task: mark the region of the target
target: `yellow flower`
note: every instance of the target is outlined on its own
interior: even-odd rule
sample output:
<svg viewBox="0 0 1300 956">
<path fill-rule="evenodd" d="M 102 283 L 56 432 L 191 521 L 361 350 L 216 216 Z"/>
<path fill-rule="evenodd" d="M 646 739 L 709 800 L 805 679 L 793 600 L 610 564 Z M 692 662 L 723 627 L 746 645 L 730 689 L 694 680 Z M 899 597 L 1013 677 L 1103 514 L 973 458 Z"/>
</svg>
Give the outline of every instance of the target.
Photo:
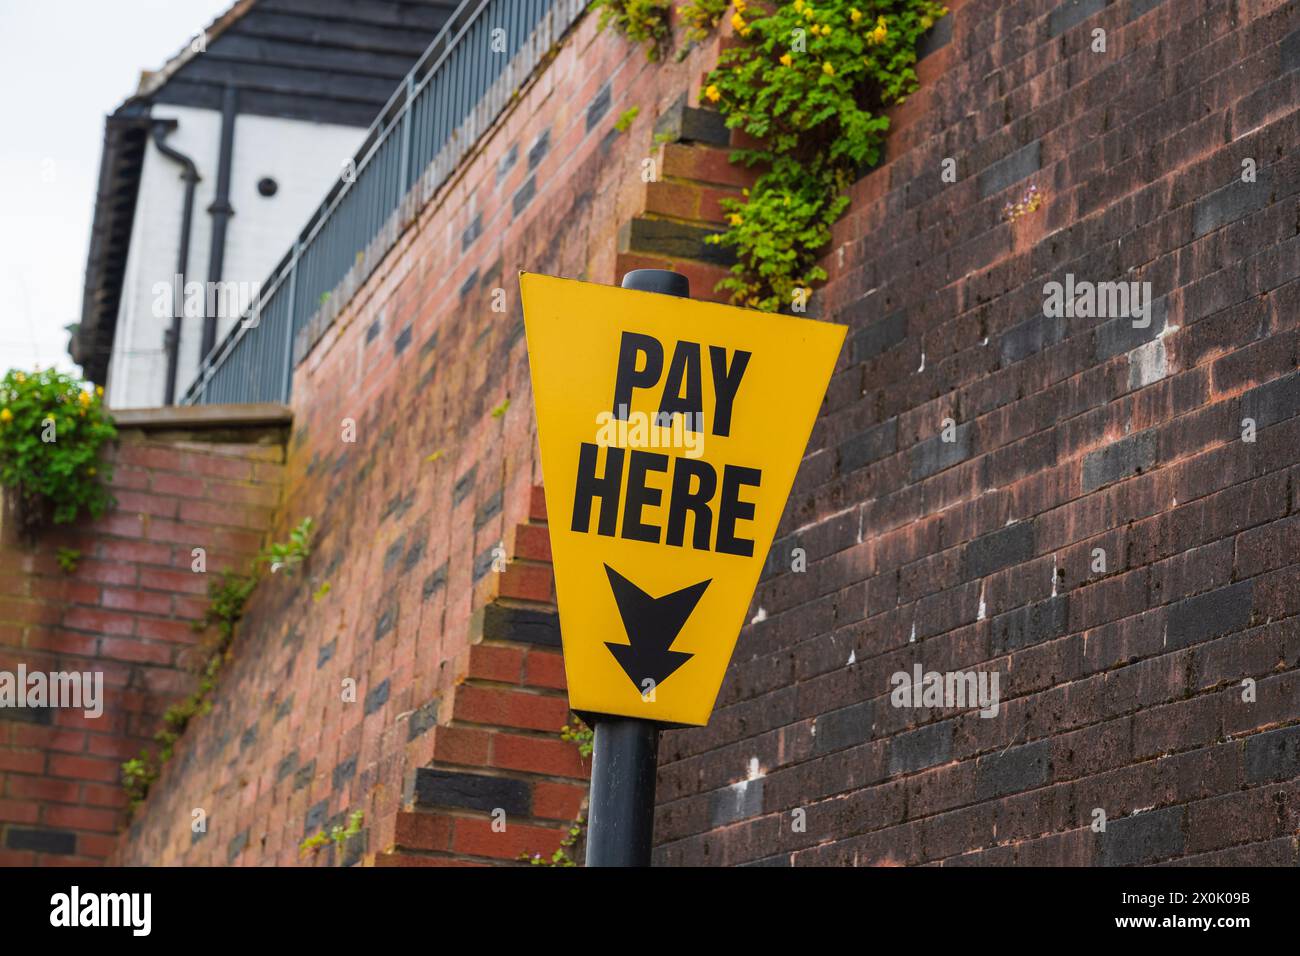
<svg viewBox="0 0 1300 956">
<path fill-rule="evenodd" d="M 747 37 L 751 34 L 751 30 L 748 26 L 739 31 L 742 37 Z"/>
<path fill-rule="evenodd" d="M 104 390 L 102 386 L 96 386 L 96 396 L 102 397 L 104 393 Z"/>
<path fill-rule="evenodd" d="M 934 22 L 932 18 L 927 15 L 922 17 L 919 23 L 924 31 L 930 29 Z"/>
<path fill-rule="evenodd" d="M 828 61 L 823 63 L 822 70 L 825 75 L 830 76 L 834 76 L 835 73 L 833 65 Z"/>
<path fill-rule="evenodd" d="M 743 216 L 738 213 L 730 213 L 728 216 L 728 221 L 731 226 L 736 227 L 743 224 Z"/>
<path fill-rule="evenodd" d="M 862 17 L 862 13 L 855 8 L 850 8 L 850 17 L 852 22 L 856 23 L 860 21 Z"/>
<path fill-rule="evenodd" d="M 745 22 L 739 11 L 731 17 L 731 23 L 737 31 L 743 30 L 745 27 Z"/>
<path fill-rule="evenodd" d="M 803 0 L 795 0 L 793 6 L 796 12 L 803 12 L 805 5 Z"/>
<path fill-rule="evenodd" d="M 888 34 L 887 28 L 882 25 L 878 25 L 869 35 L 868 39 L 874 44 L 879 44 L 884 42 Z"/>
<path fill-rule="evenodd" d="M 80 391 L 78 395 L 78 401 L 83 407 L 89 405 L 92 400 L 90 394 L 84 391 Z"/>
<path fill-rule="evenodd" d="M 821 29 L 821 33 L 823 37 L 831 35 L 832 31 L 831 27 L 828 25 L 823 25 Z"/>
<path fill-rule="evenodd" d="M 13 414 L 7 407 L 0 411 L 0 422 L 9 423 L 13 418 Z"/>
<path fill-rule="evenodd" d="M 15 375 L 15 380 L 20 384 L 25 382 L 26 376 L 20 372 L 16 372 Z"/>
<path fill-rule="evenodd" d="M 746 7 L 746 4 L 745 0 L 734 0 L 734 6 L 737 12 L 743 13 Z"/>
<path fill-rule="evenodd" d="M 717 102 L 720 98 L 721 94 L 716 85 L 709 85 L 705 91 L 705 95 L 708 100 L 712 102 Z"/>
<path fill-rule="evenodd" d="M 784 66 L 788 67 L 792 65 L 792 58 L 789 53 L 785 53 L 780 57 L 780 61 Z"/>
</svg>

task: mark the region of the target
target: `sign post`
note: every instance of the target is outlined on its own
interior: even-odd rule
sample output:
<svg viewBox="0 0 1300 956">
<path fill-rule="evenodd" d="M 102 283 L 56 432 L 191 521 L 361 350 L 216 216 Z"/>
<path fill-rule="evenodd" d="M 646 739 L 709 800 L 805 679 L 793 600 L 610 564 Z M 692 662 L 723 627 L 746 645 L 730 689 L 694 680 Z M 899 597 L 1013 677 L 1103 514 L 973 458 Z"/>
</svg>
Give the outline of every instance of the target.
<svg viewBox="0 0 1300 956">
<path fill-rule="evenodd" d="M 634 270 L 625 276 L 622 289 L 528 274 L 520 277 L 570 707 L 592 724 L 594 735 L 587 855 L 588 866 L 649 866 L 660 727 L 706 725 L 845 335 L 844 326 L 690 300 L 687 277 L 664 270 Z"/>
<path fill-rule="evenodd" d="M 588 867 L 607 866 L 638 867 L 649 866 L 651 860 L 659 727 L 653 721 L 592 715 L 593 731 L 593 758 L 585 862 Z M 689 298 L 689 281 L 686 276 L 667 270 L 642 269 L 628 272 L 621 281 L 622 288 Z"/>
</svg>

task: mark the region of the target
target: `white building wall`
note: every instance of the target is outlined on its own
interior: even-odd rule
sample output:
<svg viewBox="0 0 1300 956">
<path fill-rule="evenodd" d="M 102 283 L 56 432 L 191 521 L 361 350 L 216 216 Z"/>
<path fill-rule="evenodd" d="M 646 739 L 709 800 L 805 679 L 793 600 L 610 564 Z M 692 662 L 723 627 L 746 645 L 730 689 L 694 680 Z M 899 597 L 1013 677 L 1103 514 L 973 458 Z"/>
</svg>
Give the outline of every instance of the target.
<svg viewBox="0 0 1300 956">
<path fill-rule="evenodd" d="M 236 118 L 229 201 L 235 213 L 228 219 L 222 280 L 252 287 L 263 282 L 335 181 L 365 135 L 361 128 L 243 115 Z M 171 283 L 176 268 L 185 191 L 180 166 L 162 154 L 150 139 L 144 159 L 106 392 L 111 408 L 149 407 L 163 404 L 166 379 L 165 332 L 171 322 L 169 315 L 155 315 L 156 286 Z M 220 112 L 159 104 L 152 115 L 179 121 L 166 143 L 193 160 L 201 177 L 196 189 L 186 280 L 207 282 L 212 219 L 208 211 L 215 192 L 220 144 L 221 118 Z M 201 317 L 183 317 L 176 396 L 181 396 L 197 374 L 203 322 Z M 256 185 L 264 176 L 276 180 L 279 188 L 273 197 L 262 197 Z M 218 322 L 218 343 L 238 318 L 228 317 Z"/>
</svg>

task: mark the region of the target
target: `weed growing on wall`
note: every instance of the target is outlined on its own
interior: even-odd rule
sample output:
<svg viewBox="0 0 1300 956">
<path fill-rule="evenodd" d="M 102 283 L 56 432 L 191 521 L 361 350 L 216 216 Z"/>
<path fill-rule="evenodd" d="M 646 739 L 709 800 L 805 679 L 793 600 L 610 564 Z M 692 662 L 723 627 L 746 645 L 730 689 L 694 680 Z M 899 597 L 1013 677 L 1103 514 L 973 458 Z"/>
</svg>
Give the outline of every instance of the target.
<svg viewBox="0 0 1300 956">
<path fill-rule="evenodd" d="M 631 41 L 645 46 L 647 60 L 658 60 L 671 37 L 670 16 L 672 0 L 594 0 L 592 8 L 599 11 L 599 29 L 603 30 L 611 24 Z"/>
<path fill-rule="evenodd" d="M 194 629 L 206 636 L 200 645 L 202 663 L 198 669 L 199 684 L 194 693 L 168 708 L 163 717 L 164 727 L 153 736 L 158 748 L 154 753 L 143 749 L 139 756 L 123 763 L 121 767 L 123 784 L 133 809 L 142 803 L 164 764 L 171 758 L 175 744 L 194 717 L 211 712 L 211 700 L 220 672 L 229 661 L 236 625 L 242 617 L 247 603 L 259 582 L 259 571 L 267 565 L 273 573 L 283 568 L 291 576 L 294 568 L 310 556 L 314 523 L 309 516 L 292 529 L 287 540 L 270 544 L 257 555 L 247 573 L 228 571 L 209 583 L 209 603 L 202 618 L 194 622 Z"/>
<path fill-rule="evenodd" d="M 729 7 L 718 0 L 690 0 L 677 9 L 687 24 L 688 39 L 700 40 L 723 19 L 728 8 L 734 35 L 705 81 L 703 101 L 723 112 L 727 126 L 752 136 L 758 145 L 733 151 L 732 160 L 758 169 L 759 177 L 742 199 L 723 201 L 728 228 L 709 240 L 735 250 L 737 262 L 718 288 L 730 290 L 733 303 L 769 312 L 788 307 L 826 274 L 817 260 L 831 239 L 831 228 L 849 204 L 846 190 L 862 168 L 878 162 L 889 121 L 883 110 L 902 101 L 918 87 L 914 68 L 918 41 L 948 10 L 936 0 L 802 0 L 763 4 L 733 0 Z"/>
<path fill-rule="evenodd" d="M 314 854 L 332 842 L 341 851 L 350 838 L 360 833 L 364 819 L 364 811 L 356 810 L 350 815 L 346 827 L 342 825 L 336 825 L 327 833 L 324 829 L 302 841 L 299 845 L 299 853 L 301 858 Z"/>
<path fill-rule="evenodd" d="M 521 854 L 518 859 L 537 866 L 552 867 L 575 867 L 579 865 L 578 859 L 583 853 L 587 820 L 582 809 L 571 823 L 557 850 L 547 859 L 539 853 Z M 574 722 L 561 728 L 560 739 L 577 745 L 581 757 L 586 760 L 593 752 L 594 732 L 580 719 L 575 716 Z"/>
<path fill-rule="evenodd" d="M 67 525 L 84 513 L 96 519 L 113 503 L 105 482 L 111 478 L 111 467 L 100 459 L 103 445 L 117 436 L 115 427 L 103 404 L 103 391 L 55 369 L 26 372 L 11 369 L 0 382 L 0 484 L 15 491 L 23 525 L 30 534 L 49 522 Z"/>
</svg>

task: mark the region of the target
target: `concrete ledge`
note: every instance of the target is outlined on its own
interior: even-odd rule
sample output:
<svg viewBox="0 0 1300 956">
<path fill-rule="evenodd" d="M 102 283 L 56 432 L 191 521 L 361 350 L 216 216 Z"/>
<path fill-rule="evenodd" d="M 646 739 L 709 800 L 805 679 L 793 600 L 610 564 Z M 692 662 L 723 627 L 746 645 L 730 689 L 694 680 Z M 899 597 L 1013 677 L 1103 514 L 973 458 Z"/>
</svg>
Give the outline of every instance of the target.
<svg viewBox="0 0 1300 956">
<path fill-rule="evenodd" d="M 121 409 L 109 411 L 118 429 L 161 430 L 219 428 L 242 426 L 283 426 L 292 423 L 292 411 L 288 406 L 272 403 L 254 403 L 250 404 L 224 404 Z"/>
</svg>

